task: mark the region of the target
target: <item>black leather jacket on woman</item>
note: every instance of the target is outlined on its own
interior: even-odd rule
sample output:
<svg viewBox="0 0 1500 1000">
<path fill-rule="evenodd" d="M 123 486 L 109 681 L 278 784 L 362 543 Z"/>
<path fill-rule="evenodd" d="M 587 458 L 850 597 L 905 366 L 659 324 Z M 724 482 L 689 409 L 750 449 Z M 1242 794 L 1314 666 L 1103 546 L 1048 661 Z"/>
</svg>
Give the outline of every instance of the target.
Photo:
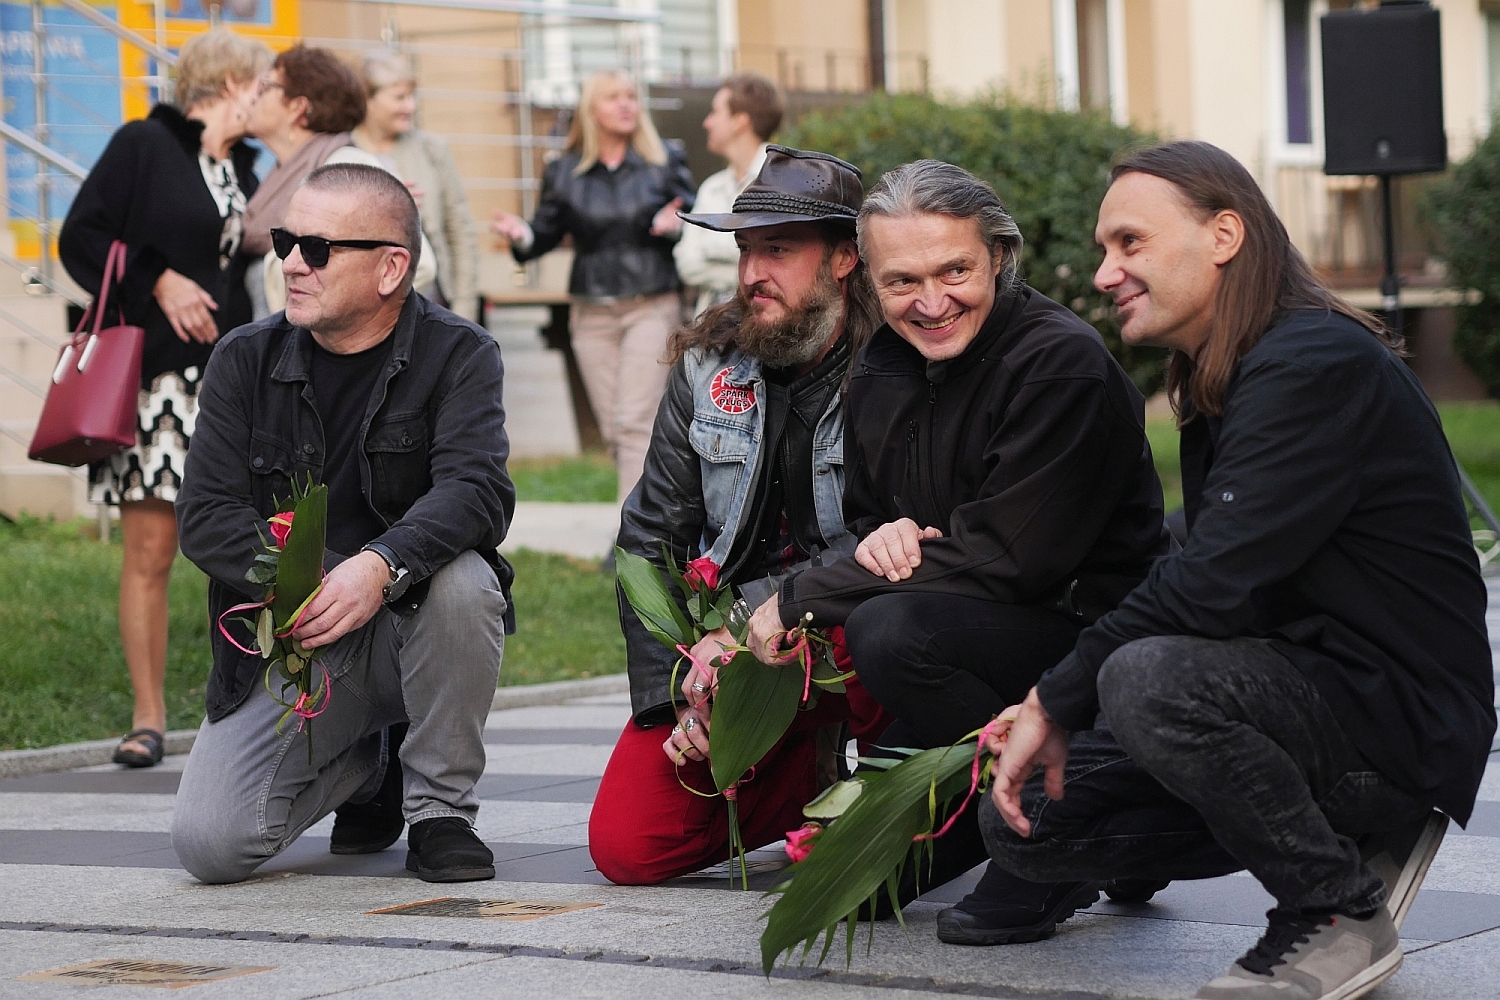
<svg viewBox="0 0 1500 1000">
<path fill-rule="evenodd" d="M 531 224 L 535 239 L 524 251 L 513 244 L 512 253 L 518 263 L 533 259 L 557 247 L 566 235 L 572 235 L 575 252 L 569 287 L 570 295 L 586 298 L 628 298 L 674 291 L 680 287 L 672 254 L 673 240 L 649 235 L 653 218 L 662 207 L 675 198 L 682 199 L 683 211 L 692 210 L 696 189 L 681 150 L 669 144 L 666 165 L 652 165 L 631 148 L 622 163 L 613 171 L 598 162 L 582 174 L 574 173 L 581 160 L 577 152 L 567 152 L 550 163 L 544 172 L 541 200 Z"/>
</svg>

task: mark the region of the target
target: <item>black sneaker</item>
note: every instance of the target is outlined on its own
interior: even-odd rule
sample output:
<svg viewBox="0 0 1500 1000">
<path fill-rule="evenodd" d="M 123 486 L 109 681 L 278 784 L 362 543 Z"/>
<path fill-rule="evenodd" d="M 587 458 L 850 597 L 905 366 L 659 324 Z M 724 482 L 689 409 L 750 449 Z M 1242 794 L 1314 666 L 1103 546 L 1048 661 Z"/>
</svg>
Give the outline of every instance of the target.
<svg viewBox="0 0 1500 1000">
<path fill-rule="evenodd" d="M 937 937 L 944 943 L 985 946 L 1039 941 L 1053 936 L 1058 924 L 1072 916 L 1076 910 L 1085 909 L 1098 900 L 1100 884 L 1095 882 L 1037 883 L 1020 879 L 991 863 L 975 889 L 956 905 L 940 912 L 937 919 Z"/>
<path fill-rule="evenodd" d="M 365 803 L 355 804 L 345 803 L 337 808 L 330 838 L 330 853 L 337 855 L 351 855 L 375 853 L 386 850 L 399 839 L 405 825 L 402 809 L 404 794 L 404 779 L 399 757 L 399 749 L 409 726 L 403 723 L 387 730 L 387 765 L 382 784 L 373 798 Z"/>
<path fill-rule="evenodd" d="M 493 853 L 478 837 L 466 820 L 449 816 L 416 822 L 408 832 L 408 851 L 405 867 L 427 882 L 460 882 L 494 879 Z"/>
<path fill-rule="evenodd" d="M 1146 879 L 1133 879 L 1123 878 L 1109 880 L 1104 887 L 1104 891 L 1113 902 L 1129 905 L 1146 904 L 1158 892 L 1166 888 L 1171 882 Z"/>
</svg>

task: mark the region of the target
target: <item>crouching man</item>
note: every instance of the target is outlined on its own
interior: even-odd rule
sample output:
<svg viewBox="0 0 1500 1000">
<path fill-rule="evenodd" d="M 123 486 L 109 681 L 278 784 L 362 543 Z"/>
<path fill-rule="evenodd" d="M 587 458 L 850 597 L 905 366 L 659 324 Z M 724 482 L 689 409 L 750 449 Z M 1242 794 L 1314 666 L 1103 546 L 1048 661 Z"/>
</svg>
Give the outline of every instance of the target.
<svg viewBox="0 0 1500 1000">
<path fill-rule="evenodd" d="M 333 681 L 329 706 L 302 732 L 276 726 L 283 710 L 267 692 L 260 656 L 245 656 L 215 631 L 206 716 L 182 777 L 173 824 L 172 843 L 184 867 L 203 882 L 241 881 L 333 809 L 350 802 L 334 831 L 335 854 L 383 850 L 409 825 L 407 867 L 429 882 L 493 878 L 492 854 L 472 831 L 479 804 L 474 790 L 485 764 L 482 730 L 498 677 L 509 614 L 510 569 L 495 553 L 515 508 L 501 398 L 502 368 L 498 346 L 481 328 L 426 301 L 410 288 L 421 238 L 417 210 L 405 187 L 382 169 L 341 164 L 314 171 L 291 199 L 284 228 L 271 233 L 289 287 L 286 312 L 233 332 L 215 351 L 200 393 L 200 413 L 178 507 L 183 552 L 210 576 L 210 611 L 216 620 L 228 607 L 262 596 L 244 577 L 260 547 L 257 531 L 300 477 L 329 486 L 326 580 L 293 635 L 320 652 Z M 386 732 L 411 722 L 403 744 Z"/>
<path fill-rule="evenodd" d="M 675 360 L 639 484 L 624 504 L 618 545 L 664 568 L 663 542 L 678 563 L 702 555 L 721 567 L 719 579 L 735 586 L 745 619 L 790 569 L 849 553 L 855 545 L 843 521 L 844 389 L 851 360 L 874 328 L 873 309 L 855 287 L 859 260 L 853 229 L 863 194 L 857 169 L 832 156 L 771 145 L 758 178 L 736 199 L 729 214 L 684 216 L 688 223 L 734 234 L 740 250 L 737 298 L 707 311 L 670 343 Z M 727 816 L 722 799 L 701 797 L 682 785 L 712 792 L 709 700 L 717 670 L 689 669 L 675 693 L 671 683 L 676 656 L 652 638 L 622 597 L 621 622 L 626 639 L 633 711 L 608 764 L 590 817 L 589 850 L 601 873 L 618 884 L 650 884 L 703 868 L 729 856 Z M 884 720 L 857 682 L 850 682 L 847 697 L 825 693 L 757 767 L 737 796 L 746 849 L 774 842 L 803 823 L 802 807 L 837 776 L 830 772 L 836 742 L 827 731 L 848 719 L 856 737 L 877 734 Z M 705 637 L 692 652 L 706 667 L 733 640 L 727 627 Z"/>
<path fill-rule="evenodd" d="M 1028 879 L 1192 879 L 1248 869 L 1277 901 L 1262 941 L 1196 994 L 1204 1000 L 1303 1000 L 1362 997 L 1402 962 L 1397 932 L 1448 822 L 1434 808 L 1463 823 L 1470 815 L 1496 726 L 1482 584 L 1454 463 L 1435 410 L 1379 323 L 1321 287 L 1249 173 L 1227 153 L 1202 142 L 1179 142 L 1132 154 L 1115 169 L 1096 226 L 1106 257 L 1094 280 L 1119 305 L 1125 341 L 1174 348 L 1169 385 L 1179 415 L 1188 536 L 1184 549 L 1156 563 L 1142 585 L 1080 636 L 1075 649 L 1039 680 L 989 747 L 1002 757 L 992 799 L 982 804 L 981 823 L 995 863 Z"/>
</svg>

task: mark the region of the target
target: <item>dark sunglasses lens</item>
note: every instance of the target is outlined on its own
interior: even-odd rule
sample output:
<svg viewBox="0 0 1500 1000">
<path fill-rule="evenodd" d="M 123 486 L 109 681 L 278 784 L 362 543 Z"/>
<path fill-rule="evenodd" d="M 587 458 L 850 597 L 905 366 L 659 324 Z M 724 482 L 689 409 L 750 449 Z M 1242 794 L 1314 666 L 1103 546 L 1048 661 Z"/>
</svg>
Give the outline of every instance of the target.
<svg viewBox="0 0 1500 1000">
<path fill-rule="evenodd" d="M 273 251 L 284 261 L 289 256 L 294 246 L 300 246 L 304 263 L 311 268 L 317 269 L 327 265 L 330 253 L 330 243 L 323 238 L 311 235 L 298 237 L 283 229 L 272 229 Z"/>
</svg>

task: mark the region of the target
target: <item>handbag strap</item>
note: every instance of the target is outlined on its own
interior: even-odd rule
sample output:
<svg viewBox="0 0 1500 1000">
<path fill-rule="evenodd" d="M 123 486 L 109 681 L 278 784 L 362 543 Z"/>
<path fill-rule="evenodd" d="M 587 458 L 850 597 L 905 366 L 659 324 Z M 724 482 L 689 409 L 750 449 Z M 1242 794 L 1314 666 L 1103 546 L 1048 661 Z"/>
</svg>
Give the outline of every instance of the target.
<svg viewBox="0 0 1500 1000">
<path fill-rule="evenodd" d="M 108 252 L 99 295 L 84 313 L 74 334 L 74 341 L 78 342 L 92 315 L 93 321 L 91 335 L 97 336 L 101 330 L 104 314 L 108 304 L 111 287 L 118 282 L 123 282 L 127 249 L 127 245 L 118 239 L 112 242 Z M 116 307 L 122 326 L 125 320 L 122 308 L 117 300 Z"/>
</svg>

